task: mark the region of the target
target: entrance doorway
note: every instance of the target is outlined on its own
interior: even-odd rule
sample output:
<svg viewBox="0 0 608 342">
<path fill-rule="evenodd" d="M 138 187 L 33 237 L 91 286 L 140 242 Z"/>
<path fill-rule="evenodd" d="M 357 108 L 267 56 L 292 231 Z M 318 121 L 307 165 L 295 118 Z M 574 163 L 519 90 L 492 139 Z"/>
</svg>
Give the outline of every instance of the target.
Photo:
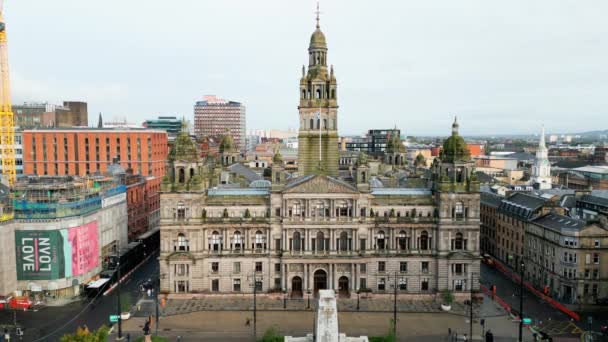
<svg viewBox="0 0 608 342">
<path fill-rule="evenodd" d="M 349 279 L 345 276 L 343 276 L 338 279 L 338 285 L 339 295 L 342 297 L 348 297 L 349 295 Z"/>
<path fill-rule="evenodd" d="M 292 278 L 292 286 L 291 297 L 297 297 L 299 298 L 303 296 L 302 289 L 302 278 L 298 277 L 300 276 L 296 276 Z"/>
<path fill-rule="evenodd" d="M 323 270 L 318 270 L 314 272 L 314 291 L 315 293 L 319 291 L 320 290 L 327 289 L 327 273 Z"/>
</svg>

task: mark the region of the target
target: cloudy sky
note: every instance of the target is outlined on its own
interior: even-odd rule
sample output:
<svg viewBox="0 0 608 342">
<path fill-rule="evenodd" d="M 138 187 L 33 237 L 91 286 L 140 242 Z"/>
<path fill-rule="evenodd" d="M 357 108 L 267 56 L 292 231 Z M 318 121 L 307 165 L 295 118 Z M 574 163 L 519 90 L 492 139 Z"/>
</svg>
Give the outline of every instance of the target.
<svg viewBox="0 0 608 342">
<path fill-rule="evenodd" d="M 328 62 L 334 65 L 339 84 L 340 134 L 359 134 L 370 128 L 399 127 L 407 135 L 448 134 L 453 116 L 458 115 L 463 134 L 535 133 L 543 122 L 549 132 L 580 131 L 608 128 L 608 1 L 542 0 L 478 1 L 428 0 L 321 0 L 321 25 L 329 44 Z M 97 113 L 102 112 L 106 120 L 126 117 L 132 123 L 162 115 L 192 116 L 194 102 L 207 93 L 246 103 L 248 128 L 297 128 L 298 85 L 302 64 L 307 63 L 308 38 L 314 29 L 314 0 L 5 0 L 5 14 L 9 37 L 9 54 L 14 102 L 60 102 L 64 100 L 83 100 L 89 103 L 89 122 L 97 123 Z"/>
</svg>

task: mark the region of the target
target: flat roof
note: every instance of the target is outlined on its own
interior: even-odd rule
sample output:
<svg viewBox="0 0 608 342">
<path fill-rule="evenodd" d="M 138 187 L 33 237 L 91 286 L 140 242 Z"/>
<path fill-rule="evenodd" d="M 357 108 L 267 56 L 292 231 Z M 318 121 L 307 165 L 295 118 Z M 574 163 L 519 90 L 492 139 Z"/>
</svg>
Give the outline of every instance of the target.
<svg viewBox="0 0 608 342">
<path fill-rule="evenodd" d="M 68 128 L 31 128 L 22 130 L 24 133 L 31 132 L 71 132 L 75 131 L 80 132 L 92 132 L 101 133 L 105 132 L 112 133 L 119 133 L 123 132 L 134 133 L 140 132 L 149 133 L 163 133 L 167 134 L 165 130 L 157 129 L 152 129 L 140 127 L 127 128 L 123 127 L 111 128 L 103 127 L 105 128 L 85 127 L 70 127 Z"/>
</svg>

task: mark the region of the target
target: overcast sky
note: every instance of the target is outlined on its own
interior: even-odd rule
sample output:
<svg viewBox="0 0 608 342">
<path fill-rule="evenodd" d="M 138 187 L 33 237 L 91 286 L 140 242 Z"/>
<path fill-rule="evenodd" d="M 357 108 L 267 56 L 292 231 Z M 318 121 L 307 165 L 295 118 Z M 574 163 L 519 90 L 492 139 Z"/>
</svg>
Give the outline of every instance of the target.
<svg viewBox="0 0 608 342">
<path fill-rule="evenodd" d="M 328 63 L 334 65 L 338 82 L 340 134 L 360 134 L 370 128 L 399 127 L 406 135 L 449 134 L 452 117 L 458 114 L 462 134 L 535 133 L 543 122 L 549 132 L 608 129 L 608 1 L 522 0 L 497 1 L 321 0 L 321 25 L 329 45 Z M 89 122 L 96 124 L 99 111 L 106 121 L 123 117 L 134 123 L 161 115 L 193 116 L 193 103 L 207 93 L 246 104 L 248 128 L 298 128 L 298 87 L 302 64 L 307 63 L 307 48 L 314 25 L 314 0 L 5 0 L 5 16 L 8 30 L 13 102 L 60 102 L 64 100 L 81 100 L 89 103 Z"/>
</svg>

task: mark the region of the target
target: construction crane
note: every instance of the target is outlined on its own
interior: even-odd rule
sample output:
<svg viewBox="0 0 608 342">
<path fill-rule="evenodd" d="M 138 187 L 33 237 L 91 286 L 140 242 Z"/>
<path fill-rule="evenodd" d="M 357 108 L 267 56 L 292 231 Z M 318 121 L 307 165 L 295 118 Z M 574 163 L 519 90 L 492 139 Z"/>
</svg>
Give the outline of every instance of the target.
<svg viewBox="0 0 608 342">
<path fill-rule="evenodd" d="M 16 179 L 15 153 L 14 146 L 14 120 L 11 103 L 10 92 L 10 85 L 7 43 L 6 27 L 3 15 L 4 1 L 0 0 L 0 77 L 1 75 L 0 94 L 0 155 L 2 166 L 2 176 L 7 179 L 11 186 Z"/>
</svg>

